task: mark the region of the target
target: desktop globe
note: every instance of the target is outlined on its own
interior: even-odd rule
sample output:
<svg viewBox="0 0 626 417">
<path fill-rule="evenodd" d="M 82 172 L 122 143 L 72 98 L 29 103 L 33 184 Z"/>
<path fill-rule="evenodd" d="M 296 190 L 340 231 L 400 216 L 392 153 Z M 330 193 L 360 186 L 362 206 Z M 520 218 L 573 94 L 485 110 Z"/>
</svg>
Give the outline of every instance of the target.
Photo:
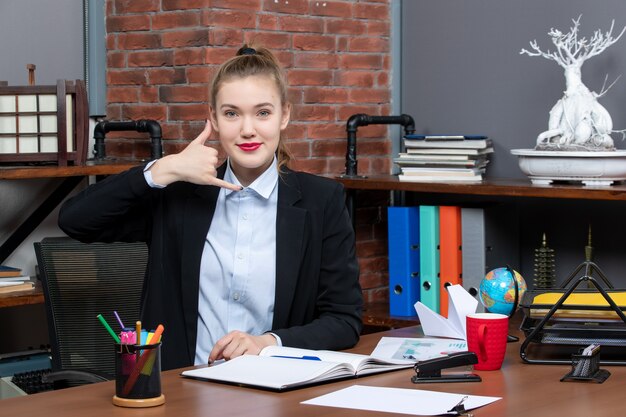
<svg viewBox="0 0 626 417">
<path fill-rule="evenodd" d="M 479 288 L 479 297 L 482 304 L 488 312 L 503 314 L 509 316 L 518 307 L 515 304 L 515 281 L 517 281 L 518 289 L 518 305 L 527 289 L 526 283 L 524 279 L 518 272 L 506 267 L 501 267 L 489 271 L 481 282 Z M 513 274 L 516 277 L 514 282 Z"/>
</svg>

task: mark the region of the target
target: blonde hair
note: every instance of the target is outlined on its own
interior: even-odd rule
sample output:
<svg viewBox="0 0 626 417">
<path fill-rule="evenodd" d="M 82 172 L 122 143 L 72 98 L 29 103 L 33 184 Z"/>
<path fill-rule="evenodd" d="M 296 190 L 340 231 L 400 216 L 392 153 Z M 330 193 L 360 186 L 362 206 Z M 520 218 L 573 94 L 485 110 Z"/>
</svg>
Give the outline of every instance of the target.
<svg viewBox="0 0 626 417">
<path fill-rule="evenodd" d="M 278 90 L 282 108 L 288 105 L 287 94 L 287 86 L 286 78 L 277 59 L 268 49 L 261 47 L 256 48 L 250 45 L 245 44 L 238 50 L 236 55 L 225 62 L 220 66 L 211 83 L 210 102 L 212 108 L 216 109 L 216 99 L 218 91 L 223 83 L 234 78 L 244 78 L 252 76 L 261 75 L 266 76 L 273 80 Z M 287 147 L 283 133 L 282 132 L 276 152 L 279 172 L 283 166 L 287 166 L 293 157 Z"/>
</svg>

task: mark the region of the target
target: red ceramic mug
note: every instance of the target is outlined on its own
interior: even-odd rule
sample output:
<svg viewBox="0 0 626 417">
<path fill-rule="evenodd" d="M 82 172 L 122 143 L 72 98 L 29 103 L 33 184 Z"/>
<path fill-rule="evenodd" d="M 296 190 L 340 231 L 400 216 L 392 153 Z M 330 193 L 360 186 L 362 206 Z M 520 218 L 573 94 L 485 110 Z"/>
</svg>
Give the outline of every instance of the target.
<svg viewBox="0 0 626 417">
<path fill-rule="evenodd" d="M 506 351 L 509 319 L 507 315 L 492 313 L 476 313 L 467 315 L 466 320 L 466 330 L 468 350 L 476 353 L 479 362 L 473 366 L 475 370 L 496 370 L 500 369 L 503 362 Z"/>
</svg>

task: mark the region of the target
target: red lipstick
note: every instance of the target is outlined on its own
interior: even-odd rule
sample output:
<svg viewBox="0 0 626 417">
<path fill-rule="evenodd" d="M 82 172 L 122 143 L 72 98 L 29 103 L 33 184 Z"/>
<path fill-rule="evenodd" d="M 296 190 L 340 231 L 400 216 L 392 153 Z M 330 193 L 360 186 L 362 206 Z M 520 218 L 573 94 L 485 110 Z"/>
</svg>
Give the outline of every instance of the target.
<svg viewBox="0 0 626 417">
<path fill-rule="evenodd" d="M 242 143 L 237 145 L 240 149 L 246 152 L 251 152 L 257 150 L 261 145 L 261 143 L 252 142 L 248 142 L 246 143 Z"/>
</svg>

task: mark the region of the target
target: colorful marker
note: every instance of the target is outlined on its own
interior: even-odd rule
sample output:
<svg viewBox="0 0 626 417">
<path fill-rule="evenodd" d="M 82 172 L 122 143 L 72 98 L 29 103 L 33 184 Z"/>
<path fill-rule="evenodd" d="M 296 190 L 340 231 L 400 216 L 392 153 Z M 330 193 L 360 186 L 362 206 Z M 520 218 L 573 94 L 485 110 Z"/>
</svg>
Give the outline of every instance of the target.
<svg viewBox="0 0 626 417">
<path fill-rule="evenodd" d="M 136 332 L 136 344 L 139 345 L 141 344 L 141 321 L 136 321 L 135 334 Z"/>
<path fill-rule="evenodd" d="M 158 342 L 159 341 L 164 330 L 164 326 L 161 324 L 160 323 L 157 327 L 157 328 L 150 338 L 149 339 L 148 344 L 153 344 Z"/>
<path fill-rule="evenodd" d="M 113 338 L 118 345 L 120 343 L 120 339 L 117 335 L 112 329 L 101 314 L 98 314 L 97 317 L 105 328 Z"/>
<path fill-rule="evenodd" d="M 125 327 L 118 314 L 117 311 L 113 311 L 114 314 L 116 318 L 122 329 L 126 328 Z"/>
</svg>

